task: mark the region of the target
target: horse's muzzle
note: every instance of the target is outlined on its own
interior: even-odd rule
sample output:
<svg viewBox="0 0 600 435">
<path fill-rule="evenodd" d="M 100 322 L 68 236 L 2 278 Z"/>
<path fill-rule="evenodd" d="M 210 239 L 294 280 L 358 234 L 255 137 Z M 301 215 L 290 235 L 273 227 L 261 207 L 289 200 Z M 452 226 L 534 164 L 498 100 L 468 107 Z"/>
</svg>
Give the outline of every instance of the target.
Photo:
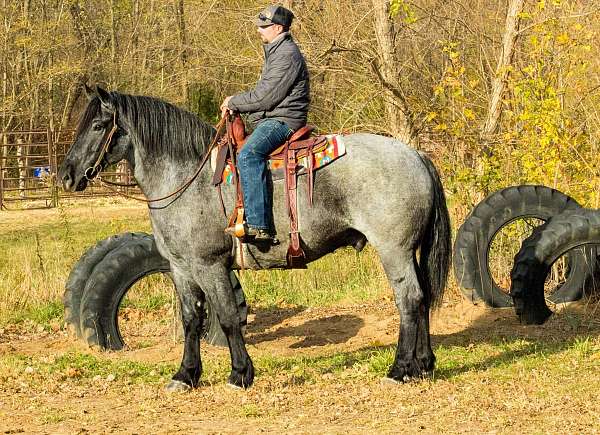
<svg viewBox="0 0 600 435">
<path fill-rule="evenodd" d="M 87 180 L 82 176 L 78 181 L 75 175 L 75 169 L 71 163 L 65 160 L 60 167 L 58 173 L 58 178 L 63 187 L 64 190 L 69 192 L 78 191 L 84 190 L 87 186 Z"/>
</svg>

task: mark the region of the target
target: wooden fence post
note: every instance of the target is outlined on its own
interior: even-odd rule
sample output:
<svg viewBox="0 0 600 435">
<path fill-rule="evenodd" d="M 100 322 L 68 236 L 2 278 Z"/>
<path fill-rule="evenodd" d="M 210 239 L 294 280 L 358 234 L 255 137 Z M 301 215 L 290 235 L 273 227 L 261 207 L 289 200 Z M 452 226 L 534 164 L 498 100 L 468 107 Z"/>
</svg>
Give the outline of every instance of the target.
<svg viewBox="0 0 600 435">
<path fill-rule="evenodd" d="M 7 135 L 3 133 L 2 136 L 2 140 L 0 144 L 2 151 L 0 154 L 0 211 L 5 208 L 4 205 L 4 175 L 5 157 L 7 145 Z"/>
<path fill-rule="evenodd" d="M 26 170 L 25 165 L 26 165 L 23 145 L 25 141 L 21 138 L 17 138 L 16 143 L 18 144 L 16 152 L 18 172 L 18 179 L 19 195 L 21 198 L 25 198 L 26 192 Z"/>
<path fill-rule="evenodd" d="M 47 127 L 47 135 L 48 157 L 48 165 L 50 169 L 49 180 L 49 186 L 51 197 L 51 207 L 58 207 L 58 198 L 57 175 L 57 163 L 55 154 L 55 150 L 53 138 L 54 138 L 54 133 L 51 128 L 52 127 Z"/>
</svg>

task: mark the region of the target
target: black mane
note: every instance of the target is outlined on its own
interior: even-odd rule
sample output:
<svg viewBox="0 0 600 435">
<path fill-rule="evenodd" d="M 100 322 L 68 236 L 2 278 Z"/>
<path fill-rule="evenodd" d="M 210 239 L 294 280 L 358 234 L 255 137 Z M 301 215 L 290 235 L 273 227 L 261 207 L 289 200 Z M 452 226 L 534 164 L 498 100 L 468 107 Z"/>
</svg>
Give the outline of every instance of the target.
<svg viewBox="0 0 600 435">
<path fill-rule="evenodd" d="M 201 157 L 215 134 L 214 128 L 201 120 L 194 114 L 157 98 L 145 96 L 137 96 L 117 93 L 113 91 L 111 95 L 118 112 L 118 116 L 126 117 L 133 127 L 139 143 L 145 150 L 148 157 L 153 158 L 166 157 L 184 160 Z M 78 134 L 81 127 L 87 125 L 100 108 L 100 100 L 96 97 L 89 103 L 78 128 Z"/>
</svg>

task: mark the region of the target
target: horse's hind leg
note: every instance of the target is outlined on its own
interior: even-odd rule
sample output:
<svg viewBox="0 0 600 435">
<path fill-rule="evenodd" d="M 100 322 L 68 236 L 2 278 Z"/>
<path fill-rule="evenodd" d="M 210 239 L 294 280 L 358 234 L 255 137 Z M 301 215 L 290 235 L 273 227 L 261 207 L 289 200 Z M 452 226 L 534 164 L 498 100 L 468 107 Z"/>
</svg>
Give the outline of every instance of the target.
<svg viewBox="0 0 600 435">
<path fill-rule="evenodd" d="M 433 369 L 435 358 L 429 346 L 429 339 L 428 320 L 424 320 L 424 316 L 428 316 L 428 300 L 425 296 L 418 275 L 419 271 L 415 256 L 414 251 L 380 250 L 380 255 L 387 277 L 394 292 L 395 300 L 400 316 L 400 323 L 398 344 L 394 361 L 386 377 L 403 382 L 415 377 L 420 377 Z"/>
<path fill-rule="evenodd" d="M 422 303 L 419 310 L 418 332 L 417 341 L 416 358 L 425 373 L 432 373 L 435 365 L 435 357 L 431 346 L 429 317 L 431 301 L 430 302 L 431 296 L 425 291 Z M 417 265 L 417 271 L 419 270 Z"/>
<path fill-rule="evenodd" d="M 204 314 L 203 299 L 202 291 L 195 282 L 186 278 L 174 268 L 173 277 L 180 303 L 183 328 L 184 332 L 184 350 L 180 368 L 166 387 L 166 390 L 170 392 L 177 391 L 184 391 L 197 386 L 201 375 L 202 369 L 200 354 L 200 347 L 199 343 Z"/>
<path fill-rule="evenodd" d="M 223 265 L 215 264 L 197 271 L 195 276 L 204 290 L 211 307 L 216 309 L 220 325 L 228 341 L 232 366 L 232 370 L 228 381 L 231 386 L 242 388 L 247 388 L 252 385 L 254 377 L 254 370 L 252 362 L 246 349 L 244 339 L 242 334 L 240 318 L 237 305 L 229 276 L 229 272 Z"/>
</svg>

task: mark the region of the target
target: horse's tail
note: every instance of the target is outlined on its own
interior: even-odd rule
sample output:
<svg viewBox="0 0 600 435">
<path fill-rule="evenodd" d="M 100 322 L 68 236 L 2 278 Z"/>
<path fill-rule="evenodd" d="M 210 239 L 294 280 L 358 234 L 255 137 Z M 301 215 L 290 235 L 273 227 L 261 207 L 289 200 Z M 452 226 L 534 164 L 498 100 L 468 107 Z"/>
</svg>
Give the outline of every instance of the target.
<svg viewBox="0 0 600 435">
<path fill-rule="evenodd" d="M 436 308 L 440 306 L 446 286 L 451 260 L 451 232 L 450 219 L 443 187 L 437 170 L 430 159 L 424 153 L 418 152 L 430 175 L 433 183 L 433 205 L 425 233 L 420 248 L 420 267 L 425 288 L 430 296 L 431 307 Z"/>
</svg>

